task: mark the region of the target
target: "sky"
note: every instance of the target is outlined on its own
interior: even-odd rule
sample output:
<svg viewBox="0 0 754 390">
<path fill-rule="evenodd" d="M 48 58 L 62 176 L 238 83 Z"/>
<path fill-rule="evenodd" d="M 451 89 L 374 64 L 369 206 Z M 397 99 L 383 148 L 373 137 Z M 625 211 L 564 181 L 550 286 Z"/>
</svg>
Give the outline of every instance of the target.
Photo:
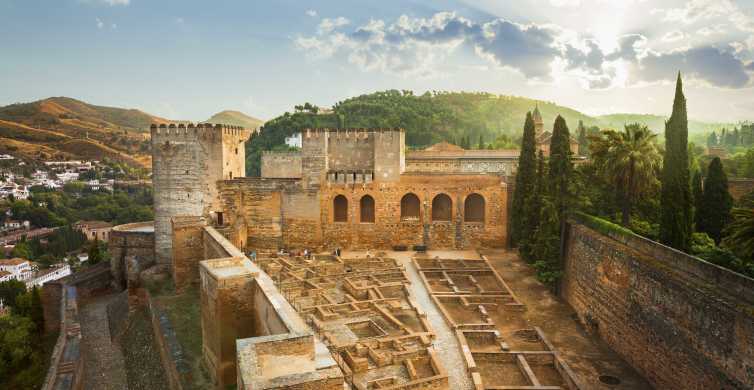
<svg viewBox="0 0 754 390">
<path fill-rule="evenodd" d="M 166 118 L 202 121 L 221 110 L 233 109 L 267 120 L 307 101 L 324 107 L 353 96 L 387 89 L 477 91 L 547 100 L 594 115 L 625 112 L 670 115 L 676 72 L 682 71 L 690 118 L 718 122 L 754 120 L 754 0 L 375 0 L 319 1 L 291 0 L 258 1 L 142 0 L 0 0 L 0 105 L 32 101 L 52 96 L 70 96 L 93 104 L 135 108 Z"/>
</svg>

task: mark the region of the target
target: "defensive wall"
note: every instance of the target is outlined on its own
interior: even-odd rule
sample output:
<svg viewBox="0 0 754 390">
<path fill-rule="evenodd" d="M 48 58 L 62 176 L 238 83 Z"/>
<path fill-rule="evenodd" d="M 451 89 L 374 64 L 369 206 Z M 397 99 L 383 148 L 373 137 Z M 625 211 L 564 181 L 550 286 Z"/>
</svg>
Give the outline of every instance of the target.
<svg viewBox="0 0 754 390">
<path fill-rule="evenodd" d="M 374 182 L 357 175 L 335 178 L 319 188 L 304 188 L 303 183 L 296 179 L 247 178 L 224 181 L 220 184 L 224 210 L 235 210 L 223 220 L 231 232 L 231 241 L 241 248 L 250 247 L 266 249 L 291 248 L 332 249 L 337 248 L 388 249 L 397 246 L 424 245 L 433 248 L 503 247 L 506 243 L 507 231 L 507 184 L 497 175 L 403 174 L 396 182 Z"/>
<path fill-rule="evenodd" d="M 147 222 L 139 222 L 115 226 L 111 231 L 108 241 L 108 248 L 111 258 L 110 264 L 115 286 L 119 290 L 127 287 L 127 258 L 132 257 L 138 258 L 145 265 L 154 263 L 155 257 L 155 246 L 154 223 L 152 220 Z"/>
<path fill-rule="evenodd" d="M 242 389 L 259 389 L 301 385 L 308 389 L 331 389 L 342 388 L 342 373 L 333 359 L 303 320 L 279 293 L 271 279 L 254 264 L 216 229 L 205 225 L 201 218 L 184 217 L 174 219 L 172 223 L 182 231 L 173 236 L 173 262 L 187 271 L 174 273 L 176 286 L 183 286 L 199 282 L 201 311 L 203 361 L 218 388 L 235 383 Z M 280 363 L 267 364 L 271 358 L 294 361 L 299 365 L 280 368 Z M 201 259 L 194 253 L 202 253 Z"/>
<path fill-rule="evenodd" d="M 754 191 L 754 179 L 744 178 L 728 178 L 728 185 L 729 191 L 732 197 L 736 200 L 740 199 L 743 196 L 753 191 Z"/>
<path fill-rule="evenodd" d="M 601 220 L 582 215 L 568 221 L 563 238 L 564 252 L 564 274 L 560 287 L 562 296 L 575 310 L 587 330 L 597 334 L 658 389 L 749 389 L 754 387 L 754 280 L 649 240 Z"/>
</svg>

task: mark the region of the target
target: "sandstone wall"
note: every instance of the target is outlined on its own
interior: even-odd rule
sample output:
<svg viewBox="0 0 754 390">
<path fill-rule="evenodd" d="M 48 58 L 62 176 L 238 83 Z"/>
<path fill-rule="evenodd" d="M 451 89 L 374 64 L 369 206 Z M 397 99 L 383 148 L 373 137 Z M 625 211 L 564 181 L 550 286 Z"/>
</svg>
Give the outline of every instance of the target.
<svg viewBox="0 0 754 390">
<path fill-rule="evenodd" d="M 338 248 L 375 248 L 388 249 L 396 245 L 426 245 L 433 248 L 505 247 L 507 237 L 507 184 L 496 175 L 403 175 L 398 183 L 363 183 L 359 184 L 331 183 L 318 189 L 306 188 L 297 180 L 247 179 L 223 182 L 224 209 L 233 211 L 226 213 L 232 226 L 238 218 L 244 220 L 248 236 L 246 241 L 249 248 L 263 249 L 294 248 L 331 249 Z M 484 221 L 471 223 L 465 220 L 464 203 L 470 194 L 480 194 L 485 200 Z M 435 221 L 431 219 L 433 198 L 440 194 L 446 194 L 453 200 L 453 215 L 450 221 Z M 418 219 L 408 220 L 401 219 L 401 200 L 407 193 L 413 193 L 420 199 L 421 211 Z M 375 222 L 361 222 L 360 199 L 368 194 L 375 200 Z M 334 222 L 333 200 L 338 194 L 348 199 L 348 218 L 346 222 Z"/>
<path fill-rule="evenodd" d="M 131 256 L 136 256 L 146 263 L 154 262 L 155 247 L 154 222 L 150 221 L 120 225 L 113 228 L 108 241 L 108 250 L 111 256 L 110 266 L 112 275 L 117 286 L 117 288 L 122 289 L 126 287 L 127 272 L 126 265 L 126 257 Z"/>
<path fill-rule="evenodd" d="M 517 158 L 489 158 L 485 159 L 479 158 L 472 159 L 454 158 L 449 158 L 445 159 L 441 158 L 432 159 L 424 158 L 411 158 L 410 153 L 406 160 L 406 172 L 456 173 L 484 173 L 495 174 L 503 176 L 515 175 L 518 163 Z"/>
<path fill-rule="evenodd" d="M 745 277 L 632 234 L 601 230 L 605 234 L 572 220 L 568 225 L 565 238 L 564 275 L 561 286 L 561 294 L 573 307 L 588 330 L 597 334 L 658 389 L 748 389 L 754 387 L 754 280 Z"/>
<path fill-rule="evenodd" d="M 179 126 L 174 125 L 157 127 L 153 125 L 151 131 L 155 221 L 155 250 L 157 263 L 170 264 L 172 253 L 171 218 L 175 216 L 209 216 L 217 210 L 219 199 L 217 187 L 218 180 L 245 176 L 244 148 L 242 143 L 249 137 L 250 132 L 237 127 L 217 125 Z"/>
<path fill-rule="evenodd" d="M 343 131 L 335 131 L 329 132 L 328 143 L 328 166 L 330 170 L 339 171 L 349 171 L 370 170 L 374 169 L 375 155 L 375 133 L 362 130 L 345 130 Z"/>
<path fill-rule="evenodd" d="M 172 224 L 173 233 L 172 238 L 173 242 L 172 249 L 173 254 L 172 269 L 172 274 L 176 291 L 180 292 L 194 283 L 198 283 L 199 277 L 199 261 L 204 259 L 203 231 L 204 225 L 204 220 L 200 217 L 173 217 Z"/>
<path fill-rule="evenodd" d="M 261 177 L 266 178 L 302 178 L 302 156 L 300 152 L 277 152 L 263 151 L 261 159 Z"/>
</svg>

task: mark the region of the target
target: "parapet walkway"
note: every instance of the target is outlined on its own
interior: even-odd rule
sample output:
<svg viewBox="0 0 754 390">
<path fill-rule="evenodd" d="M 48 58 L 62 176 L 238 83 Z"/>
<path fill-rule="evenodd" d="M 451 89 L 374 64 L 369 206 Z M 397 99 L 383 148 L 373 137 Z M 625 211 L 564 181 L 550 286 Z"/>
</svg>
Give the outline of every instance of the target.
<svg viewBox="0 0 754 390">
<path fill-rule="evenodd" d="M 436 337 L 433 343 L 433 347 L 437 353 L 437 357 L 447 371 L 450 389 L 474 389 L 472 382 L 468 374 L 465 362 L 461 353 L 460 345 L 456 336 L 431 298 L 411 259 L 413 252 L 392 252 L 387 255 L 394 258 L 405 267 L 409 279 L 411 283 L 409 288 L 417 306 L 424 311 Z"/>
<path fill-rule="evenodd" d="M 124 361 L 121 349 L 111 342 L 110 332 L 108 324 L 107 306 L 118 294 L 113 294 L 108 296 L 98 297 L 86 302 L 80 310 L 80 319 L 82 335 L 82 352 L 84 360 L 84 370 L 83 389 L 113 390 L 128 389 Z"/>
</svg>

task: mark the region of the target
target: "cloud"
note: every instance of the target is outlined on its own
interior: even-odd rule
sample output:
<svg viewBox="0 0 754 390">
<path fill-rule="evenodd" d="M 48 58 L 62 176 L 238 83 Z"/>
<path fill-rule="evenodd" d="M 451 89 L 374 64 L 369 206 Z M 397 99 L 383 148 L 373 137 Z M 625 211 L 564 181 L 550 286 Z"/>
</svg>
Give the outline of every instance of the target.
<svg viewBox="0 0 754 390">
<path fill-rule="evenodd" d="M 652 10 L 652 13 L 663 15 L 663 21 L 674 22 L 681 22 L 685 24 L 693 24 L 702 21 L 718 18 L 723 18 L 741 31 L 748 32 L 754 32 L 754 20 L 748 16 L 731 0 L 692 0 L 687 2 L 684 6 L 679 8 L 657 9 Z"/>
<path fill-rule="evenodd" d="M 681 70 L 688 76 L 719 87 L 741 88 L 749 84 L 751 78 L 743 62 L 730 45 L 722 49 L 711 46 L 679 49 L 669 52 L 653 52 L 648 49 L 648 38 L 640 34 L 628 34 L 618 37 L 615 50 L 605 51 L 592 37 L 582 36 L 552 24 L 519 24 L 502 18 L 480 23 L 459 16 L 452 12 L 440 12 L 426 18 L 416 18 L 403 15 L 391 22 L 375 18 L 360 26 L 351 26 L 346 18 L 322 19 L 316 35 L 296 37 L 294 44 L 312 59 L 330 58 L 337 54 L 363 71 L 378 71 L 405 77 L 437 77 L 449 68 L 447 59 L 463 47 L 495 66 L 514 69 L 531 80 L 550 81 L 555 75 L 568 74 L 577 78 L 588 88 L 601 89 L 634 83 L 673 80 L 677 71 Z M 687 36 L 679 30 L 664 35 L 663 39 L 672 42 L 683 39 Z"/>
<path fill-rule="evenodd" d="M 322 19 L 318 27 L 319 34 L 324 34 L 329 33 L 338 28 L 349 24 L 350 22 L 349 20 L 343 17 L 338 17 L 333 19 L 327 18 Z"/>
<path fill-rule="evenodd" d="M 100 18 L 96 18 L 96 25 L 98 29 L 102 29 L 104 27 L 104 23 L 103 22 Z"/>
<path fill-rule="evenodd" d="M 668 80 L 668 75 L 679 70 L 686 76 L 705 81 L 712 85 L 731 88 L 742 88 L 748 86 L 750 79 L 743 61 L 735 57 L 731 51 L 718 49 L 713 47 L 701 47 L 666 53 L 650 53 L 639 62 L 640 71 L 634 75 L 642 81 L 653 81 Z"/>
<path fill-rule="evenodd" d="M 317 11 L 310 9 L 305 12 L 305 14 L 311 17 L 317 17 Z"/>
<path fill-rule="evenodd" d="M 684 33 L 682 31 L 678 30 L 674 30 L 669 32 L 662 37 L 662 41 L 667 42 L 673 42 L 677 41 L 682 40 L 686 37 Z"/>
<path fill-rule="evenodd" d="M 110 6 L 126 6 L 130 5 L 130 0 L 78 0 L 82 3 L 93 4 L 98 4 Z"/>
<path fill-rule="evenodd" d="M 185 19 L 182 17 L 176 17 L 174 21 L 177 24 L 181 25 L 185 23 Z"/>
</svg>

